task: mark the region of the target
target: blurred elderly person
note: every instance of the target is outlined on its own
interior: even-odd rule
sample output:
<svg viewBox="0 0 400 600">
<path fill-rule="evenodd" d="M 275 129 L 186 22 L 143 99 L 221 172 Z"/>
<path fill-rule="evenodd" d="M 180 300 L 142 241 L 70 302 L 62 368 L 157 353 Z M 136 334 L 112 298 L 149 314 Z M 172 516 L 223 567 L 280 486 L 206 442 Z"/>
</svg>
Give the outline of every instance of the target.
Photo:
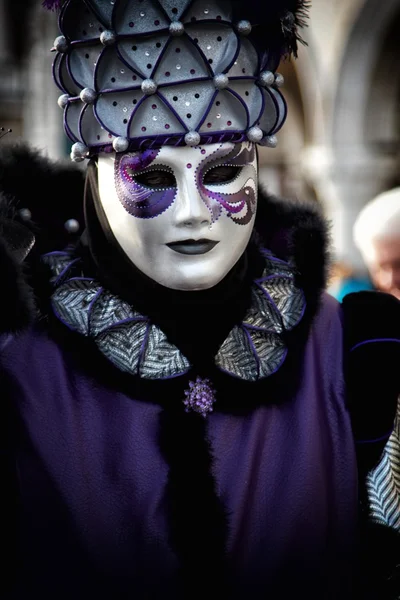
<svg viewBox="0 0 400 600">
<path fill-rule="evenodd" d="M 400 187 L 398 187 L 380 194 L 364 207 L 356 220 L 353 231 L 354 241 L 361 253 L 368 269 L 373 283 L 378 290 L 389 293 L 400 299 Z M 400 404 L 399 402 L 396 422 L 392 433 L 386 445 L 380 461 L 376 468 L 368 475 L 367 484 L 370 517 L 373 521 L 400 531 Z"/>
<path fill-rule="evenodd" d="M 391 294 L 400 299 L 400 186 L 378 196 L 365 206 L 359 215 L 354 226 L 353 234 L 355 243 L 362 255 L 374 284 L 377 289 Z"/>
</svg>

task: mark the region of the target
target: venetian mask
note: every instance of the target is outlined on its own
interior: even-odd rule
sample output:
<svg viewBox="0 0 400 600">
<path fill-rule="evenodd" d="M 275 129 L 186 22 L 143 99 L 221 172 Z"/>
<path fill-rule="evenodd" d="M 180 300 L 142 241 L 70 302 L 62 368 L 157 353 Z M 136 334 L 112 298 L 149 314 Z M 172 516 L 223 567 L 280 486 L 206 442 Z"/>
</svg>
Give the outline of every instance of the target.
<svg viewBox="0 0 400 600">
<path fill-rule="evenodd" d="M 98 160 L 98 177 L 100 201 L 112 233 L 125 254 L 140 271 L 159 284 L 175 290 L 201 290 L 211 288 L 223 280 L 245 251 L 253 229 L 257 203 L 257 157 L 254 142 L 234 143 L 226 142 L 194 147 L 175 147 L 165 146 L 159 149 L 131 153 L 101 154 Z"/>
</svg>

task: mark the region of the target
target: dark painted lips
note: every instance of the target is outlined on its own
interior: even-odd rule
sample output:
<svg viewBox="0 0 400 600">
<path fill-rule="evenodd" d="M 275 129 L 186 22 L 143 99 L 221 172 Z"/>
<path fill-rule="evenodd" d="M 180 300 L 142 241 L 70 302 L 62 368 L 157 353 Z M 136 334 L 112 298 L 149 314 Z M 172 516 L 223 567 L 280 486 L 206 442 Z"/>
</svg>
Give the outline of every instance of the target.
<svg viewBox="0 0 400 600">
<path fill-rule="evenodd" d="M 189 239 L 176 242 L 168 243 L 167 246 L 173 250 L 179 253 L 189 255 L 199 255 L 204 254 L 208 252 L 214 248 L 219 242 L 209 240 L 205 239 L 195 240 Z"/>
</svg>

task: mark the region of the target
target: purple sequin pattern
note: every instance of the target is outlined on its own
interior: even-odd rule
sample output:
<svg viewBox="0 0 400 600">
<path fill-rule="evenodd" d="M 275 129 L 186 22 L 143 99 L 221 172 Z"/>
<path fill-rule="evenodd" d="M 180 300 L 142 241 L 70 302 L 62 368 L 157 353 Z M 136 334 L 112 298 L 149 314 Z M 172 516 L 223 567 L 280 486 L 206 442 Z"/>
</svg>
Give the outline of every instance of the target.
<svg viewBox="0 0 400 600">
<path fill-rule="evenodd" d="M 210 380 L 197 377 L 195 382 L 191 381 L 189 383 L 189 389 L 184 392 L 186 397 L 183 402 L 186 408 L 186 412 L 196 412 L 205 418 L 210 413 L 213 411 L 213 405 L 215 402 L 214 390 L 212 389 Z"/>
<path fill-rule="evenodd" d="M 159 150 L 147 150 L 137 154 L 126 154 L 118 155 L 115 164 L 115 181 L 118 197 L 121 203 L 127 212 L 134 217 L 147 219 L 156 217 L 165 211 L 173 202 L 177 192 L 176 188 L 155 189 L 146 187 L 135 181 L 135 177 L 149 167 L 158 155 Z"/>
</svg>

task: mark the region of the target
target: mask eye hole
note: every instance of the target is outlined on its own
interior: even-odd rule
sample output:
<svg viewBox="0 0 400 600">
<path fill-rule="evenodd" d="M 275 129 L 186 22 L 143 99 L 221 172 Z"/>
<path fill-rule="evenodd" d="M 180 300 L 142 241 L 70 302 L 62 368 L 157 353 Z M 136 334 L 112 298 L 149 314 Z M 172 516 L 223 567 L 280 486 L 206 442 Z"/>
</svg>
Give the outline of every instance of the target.
<svg viewBox="0 0 400 600">
<path fill-rule="evenodd" d="M 176 181 L 174 176 L 171 172 L 163 170 L 158 170 L 154 169 L 154 170 L 139 174 L 132 174 L 134 181 L 145 187 L 155 189 L 176 187 Z"/>
<path fill-rule="evenodd" d="M 206 185 L 219 184 L 228 183 L 232 181 L 241 173 L 242 167 L 225 165 L 221 165 L 215 167 L 211 169 L 204 175 L 203 182 Z"/>
</svg>

